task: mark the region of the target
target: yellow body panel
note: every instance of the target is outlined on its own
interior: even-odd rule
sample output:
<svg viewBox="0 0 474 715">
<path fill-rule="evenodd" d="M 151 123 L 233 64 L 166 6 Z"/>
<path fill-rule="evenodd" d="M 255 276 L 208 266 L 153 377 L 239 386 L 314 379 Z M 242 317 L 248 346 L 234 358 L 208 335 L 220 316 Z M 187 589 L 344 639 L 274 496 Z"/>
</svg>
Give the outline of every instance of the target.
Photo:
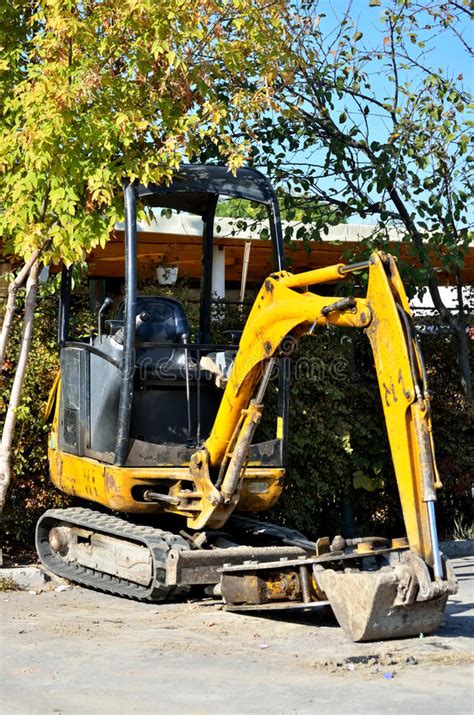
<svg viewBox="0 0 474 715">
<path fill-rule="evenodd" d="M 55 405 L 59 389 L 61 377 L 60 371 L 58 370 L 55 375 L 52 387 L 49 394 L 46 406 L 44 412 L 44 420 L 46 423 L 50 420 L 54 413 L 53 412 Z"/>
<path fill-rule="evenodd" d="M 94 459 L 73 455 L 50 447 L 48 452 L 51 478 L 56 487 L 65 493 L 101 504 L 113 510 L 128 513 L 153 514 L 167 512 L 177 513 L 187 517 L 191 516 L 184 498 L 182 508 L 154 503 L 148 503 L 133 496 L 132 489 L 142 487 L 150 489 L 161 487 L 160 491 L 166 494 L 183 486 L 191 490 L 193 485 L 190 480 L 189 469 L 185 467 L 152 467 L 120 467 L 102 463 Z M 267 510 L 275 504 L 282 492 L 285 472 L 284 468 L 258 467 L 253 466 L 245 470 L 239 502 L 237 510 L 257 512 Z"/>
</svg>

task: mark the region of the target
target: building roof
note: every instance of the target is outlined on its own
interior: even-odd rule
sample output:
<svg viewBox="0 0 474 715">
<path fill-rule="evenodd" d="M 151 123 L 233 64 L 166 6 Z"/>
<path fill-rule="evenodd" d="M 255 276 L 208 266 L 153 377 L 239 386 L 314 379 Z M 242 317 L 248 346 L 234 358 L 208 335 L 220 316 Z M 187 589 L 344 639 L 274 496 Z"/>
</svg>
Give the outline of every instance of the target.
<svg viewBox="0 0 474 715">
<path fill-rule="evenodd" d="M 179 267 L 179 275 L 195 279 L 199 278 L 201 274 L 202 241 L 198 234 L 173 233 L 142 231 L 137 233 L 137 256 L 140 275 L 152 277 L 158 264 Z M 214 238 L 214 245 L 225 250 L 226 281 L 240 282 L 242 270 L 245 243 L 251 243 L 248 277 L 249 283 L 261 283 L 273 269 L 271 241 L 236 237 Z M 358 240 L 345 240 L 337 241 L 304 241 L 294 240 L 285 245 L 288 271 L 297 272 L 322 267 L 340 262 L 346 262 L 345 253 L 349 251 L 357 252 L 360 245 Z M 92 250 L 88 257 L 89 273 L 90 277 L 121 277 L 124 273 L 124 231 L 119 229 L 114 231 L 111 239 L 103 249 L 99 248 Z M 465 261 L 465 265 L 461 272 L 463 283 L 474 283 L 474 247 L 470 247 Z M 412 265 L 418 264 L 411 252 L 410 244 L 393 242 L 393 251 L 399 254 L 401 259 Z M 440 271 L 439 275 L 441 284 L 449 285 L 449 276 Z M 434 266 L 440 266 L 434 256 L 430 256 Z"/>
</svg>

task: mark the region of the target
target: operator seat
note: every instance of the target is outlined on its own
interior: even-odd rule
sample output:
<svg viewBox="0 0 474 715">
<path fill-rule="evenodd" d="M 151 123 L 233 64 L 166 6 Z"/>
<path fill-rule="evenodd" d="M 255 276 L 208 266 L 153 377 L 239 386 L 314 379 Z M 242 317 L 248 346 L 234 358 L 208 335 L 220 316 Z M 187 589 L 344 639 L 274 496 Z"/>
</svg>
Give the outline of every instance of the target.
<svg viewBox="0 0 474 715">
<path fill-rule="evenodd" d="M 136 365 L 140 370 L 142 379 L 157 377 L 175 379 L 179 376 L 184 377 L 185 361 L 185 350 L 180 346 L 185 340 L 185 336 L 189 336 L 189 324 L 184 307 L 178 300 L 160 296 L 137 295 L 136 308 L 136 316 L 145 313 L 149 316 L 137 327 L 135 336 L 136 358 Z M 124 303 L 118 309 L 117 318 L 123 325 L 124 315 Z M 162 344 L 168 343 L 169 347 Z"/>
</svg>

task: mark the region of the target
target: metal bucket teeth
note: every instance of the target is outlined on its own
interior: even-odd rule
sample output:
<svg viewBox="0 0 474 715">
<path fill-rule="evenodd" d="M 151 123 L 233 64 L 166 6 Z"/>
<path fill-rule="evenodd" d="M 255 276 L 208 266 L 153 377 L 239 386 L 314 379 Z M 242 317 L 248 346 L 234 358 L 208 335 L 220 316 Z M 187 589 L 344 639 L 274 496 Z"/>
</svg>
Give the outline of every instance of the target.
<svg viewBox="0 0 474 715">
<path fill-rule="evenodd" d="M 396 605 L 400 600 L 401 585 L 404 581 L 404 573 L 395 568 L 371 572 L 360 572 L 337 571 L 330 569 L 318 570 L 316 576 L 319 586 L 325 593 L 340 625 L 348 637 L 355 641 L 366 641 L 408 637 L 431 633 L 441 625 L 448 595 L 444 593 L 428 601 L 415 601 L 406 605 Z"/>
</svg>

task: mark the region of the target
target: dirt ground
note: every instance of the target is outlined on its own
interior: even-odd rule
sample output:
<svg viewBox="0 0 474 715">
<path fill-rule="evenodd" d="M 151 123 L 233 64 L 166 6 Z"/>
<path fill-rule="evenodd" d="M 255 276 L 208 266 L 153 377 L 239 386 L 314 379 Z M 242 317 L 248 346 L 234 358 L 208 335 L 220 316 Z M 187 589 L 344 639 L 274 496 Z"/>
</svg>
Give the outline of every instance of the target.
<svg viewBox="0 0 474 715">
<path fill-rule="evenodd" d="M 357 645 L 348 641 L 339 627 L 326 615 L 313 612 L 308 616 L 294 612 L 272 618 L 226 613 L 216 600 L 162 605 L 150 605 L 123 600 L 76 587 L 40 592 L 0 592 L 1 617 L 1 715 L 48 713 L 82 714 L 165 713 L 170 715 L 208 713 L 403 713 L 474 713 L 474 673 L 472 639 L 474 631 L 474 557 L 454 561 L 459 582 L 460 592 L 450 599 L 444 626 L 434 636 Z"/>
</svg>

